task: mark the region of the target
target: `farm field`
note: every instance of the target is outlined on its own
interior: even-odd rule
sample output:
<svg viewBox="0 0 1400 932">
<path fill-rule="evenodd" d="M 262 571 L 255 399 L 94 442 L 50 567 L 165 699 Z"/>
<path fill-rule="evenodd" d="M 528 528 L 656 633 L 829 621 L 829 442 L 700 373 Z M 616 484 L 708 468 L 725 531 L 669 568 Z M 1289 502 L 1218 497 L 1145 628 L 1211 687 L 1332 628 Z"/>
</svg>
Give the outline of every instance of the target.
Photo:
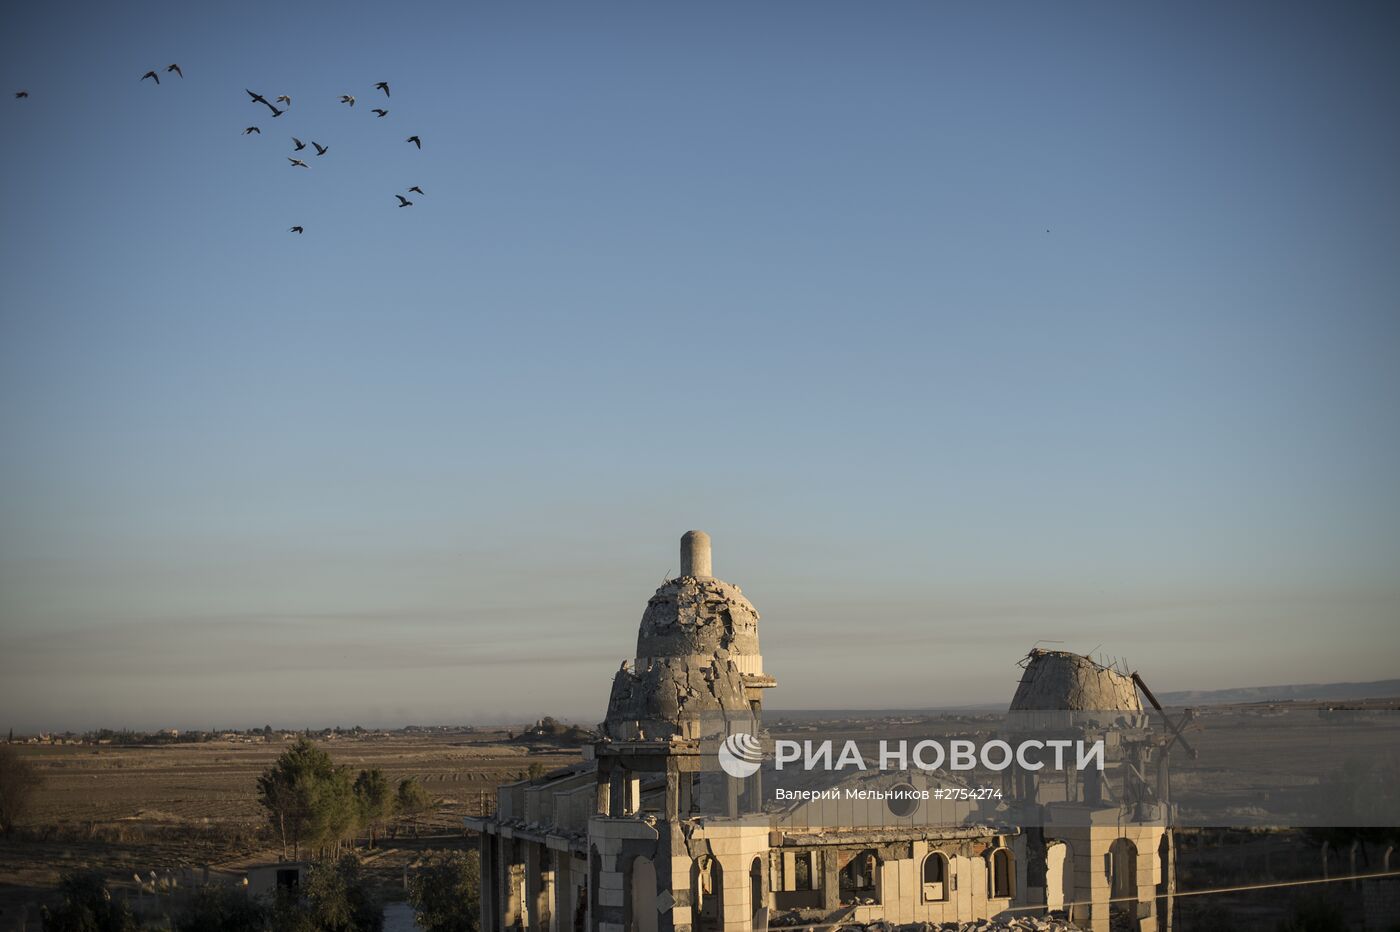
<svg viewBox="0 0 1400 932">
<path fill-rule="evenodd" d="M 256 797 L 256 779 L 291 742 L 276 740 L 266 743 L 211 742 L 144 746 L 30 745 L 22 750 L 43 775 L 43 784 L 16 838 L 0 839 L 0 932 L 24 909 L 37 910 L 66 870 L 99 870 L 116 882 L 135 886 L 132 874 L 239 871 L 251 864 L 276 860 L 281 853 Z M 392 781 L 414 776 L 434 800 L 432 811 L 417 820 L 394 823 L 366 860 L 387 898 L 401 895 L 403 868 L 430 850 L 469 847 L 461 826 L 462 817 L 493 806 L 496 786 L 524 777 L 532 767 L 550 769 L 578 761 L 581 752 L 572 747 L 512 740 L 505 730 L 423 734 L 377 734 L 317 741 L 337 763 L 355 770 L 380 767 Z"/>
</svg>

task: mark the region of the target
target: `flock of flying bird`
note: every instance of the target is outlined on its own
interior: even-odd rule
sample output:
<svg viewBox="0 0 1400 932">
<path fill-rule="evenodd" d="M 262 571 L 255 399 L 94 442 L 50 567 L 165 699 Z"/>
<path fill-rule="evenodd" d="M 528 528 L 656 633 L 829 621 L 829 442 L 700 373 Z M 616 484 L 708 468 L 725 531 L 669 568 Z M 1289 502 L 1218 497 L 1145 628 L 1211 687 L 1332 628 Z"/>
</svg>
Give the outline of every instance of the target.
<svg viewBox="0 0 1400 932">
<path fill-rule="evenodd" d="M 281 109 L 260 94 L 245 88 L 252 102 L 268 106 L 274 119 L 283 115 L 291 106 L 292 100 L 289 95 L 280 95 L 275 98 L 276 103 L 286 105 Z M 161 83 L 160 73 L 153 68 L 141 76 L 141 82 L 151 78 L 157 86 Z M 374 85 L 374 89 L 383 91 L 386 101 L 391 97 L 389 82 L 380 81 Z M 183 72 L 179 64 L 173 63 L 164 68 L 165 74 L 173 73 L 183 79 Z M 312 139 L 311 146 L 315 149 L 317 157 L 324 156 L 329 150 L 329 146 L 323 146 Z M 288 160 L 293 168 L 310 168 L 302 159 L 288 156 Z M 353 108 L 356 102 L 355 96 L 349 94 L 340 96 L 339 101 Z M 396 194 L 400 208 L 413 206 L 414 202 L 408 199 L 402 194 Z M 413 135 L 404 140 L 415 145 L 418 150 L 422 150 L 422 139 L 417 135 Z M 302 152 L 307 144 L 293 135 L 294 152 Z M 261 135 L 260 127 L 252 125 L 244 129 L 242 135 Z M 372 112 L 379 118 L 388 117 L 389 111 L 385 108 L 373 108 Z M 424 191 L 419 185 L 408 187 L 407 191 L 424 197 Z M 15 92 L 14 99 L 27 99 L 30 95 L 26 89 Z M 304 233 L 304 226 L 295 225 L 289 228 L 289 232 L 300 234 Z"/>
</svg>

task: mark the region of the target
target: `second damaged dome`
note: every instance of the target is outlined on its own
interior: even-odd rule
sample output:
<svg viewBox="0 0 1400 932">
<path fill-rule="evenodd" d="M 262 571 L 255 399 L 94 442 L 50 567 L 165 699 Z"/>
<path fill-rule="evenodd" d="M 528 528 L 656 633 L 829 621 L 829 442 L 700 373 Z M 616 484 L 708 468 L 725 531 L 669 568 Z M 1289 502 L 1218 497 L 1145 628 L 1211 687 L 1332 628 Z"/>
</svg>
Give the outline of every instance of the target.
<svg viewBox="0 0 1400 932">
<path fill-rule="evenodd" d="M 613 682 L 603 733 L 614 740 L 666 740 L 673 736 L 695 737 L 701 716 L 753 715 L 759 710 L 761 690 L 775 684 L 763 671 L 757 632 L 758 613 L 737 587 L 711 576 L 710 539 L 703 531 L 689 531 L 682 539 L 681 575 L 664 583 L 650 599 L 640 624 L 635 661 L 619 670 Z"/>
</svg>

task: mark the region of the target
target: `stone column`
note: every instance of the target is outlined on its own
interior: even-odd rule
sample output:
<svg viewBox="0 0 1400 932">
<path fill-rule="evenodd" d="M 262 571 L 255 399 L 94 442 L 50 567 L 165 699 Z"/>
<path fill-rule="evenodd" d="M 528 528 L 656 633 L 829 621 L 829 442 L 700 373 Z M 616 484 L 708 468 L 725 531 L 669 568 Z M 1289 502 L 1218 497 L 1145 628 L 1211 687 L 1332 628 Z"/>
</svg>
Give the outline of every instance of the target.
<svg viewBox="0 0 1400 932">
<path fill-rule="evenodd" d="M 479 875 L 482 881 L 479 899 L 480 921 L 479 928 L 484 932 L 494 932 L 499 928 L 495 905 L 498 891 L 498 870 L 495 853 L 496 845 L 495 836 L 484 830 L 479 837 Z"/>
<path fill-rule="evenodd" d="M 840 908 L 839 870 L 837 862 L 838 853 L 836 849 L 827 848 L 820 852 L 822 877 L 823 909 L 829 913 L 836 911 Z"/>
<path fill-rule="evenodd" d="M 711 540 L 707 533 L 697 530 L 690 530 L 681 537 L 681 576 L 712 577 Z"/>
<path fill-rule="evenodd" d="M 598 760 L 596 770 L 596 786 L 594 814 L 601 816 L 609 816 L 613 814 L 611 806 L 612 802 L 613 763 L 610 758 L 603 758 Z"/>
</svg>

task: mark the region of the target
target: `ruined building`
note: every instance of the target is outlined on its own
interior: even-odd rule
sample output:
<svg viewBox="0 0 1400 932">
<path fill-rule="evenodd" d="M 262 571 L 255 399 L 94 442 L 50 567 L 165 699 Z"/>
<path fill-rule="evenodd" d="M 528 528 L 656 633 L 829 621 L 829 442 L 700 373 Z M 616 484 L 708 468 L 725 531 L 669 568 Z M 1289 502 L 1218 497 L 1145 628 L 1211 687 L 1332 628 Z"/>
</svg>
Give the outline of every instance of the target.
<svg viewBox="0 0 1400 932">
<path fill-rule="evenodd" d="M 765 671 L 759 646 L 758 613 L 737 587 L 712 576 L 709 537 L 695 530 L 683 536 L 681 572 L 653 594 L 641 619 L 635 657 L 615 673 L 601 734 L 578 765 L 499 788 L 496 813 L 465 820 L 481 836 L 481 932 L 743 932 L 773 925 L 851 927 L 881 920 L 898 925 L 1057 915 L 1087 929 L 1131 928 L 1149 932 L 1169 926 L 1156 918 L 1171 894 L 1171 850 L 1163 736 L 1152 731 L 1133 676 L 1066 652 L 1031 651 L 1003 729 L 1010 733 L 1102 737 L 1114 767 L 1087 775 L 1010 769 L 995 776 L 1005 792 L 1000 800 L 931 799 L 917 804 L 826 797 L 782 805 L 763 797 L 768 767 L 738 778 L 716 768 L 716 733 L 758 732 L 763 693 L 776 683 Z M 917 770 L 868 773 L 838 778 L 842 786 L 910 786 L 927 791 L 968 786 L 953 775 Z"/>
</svg>

